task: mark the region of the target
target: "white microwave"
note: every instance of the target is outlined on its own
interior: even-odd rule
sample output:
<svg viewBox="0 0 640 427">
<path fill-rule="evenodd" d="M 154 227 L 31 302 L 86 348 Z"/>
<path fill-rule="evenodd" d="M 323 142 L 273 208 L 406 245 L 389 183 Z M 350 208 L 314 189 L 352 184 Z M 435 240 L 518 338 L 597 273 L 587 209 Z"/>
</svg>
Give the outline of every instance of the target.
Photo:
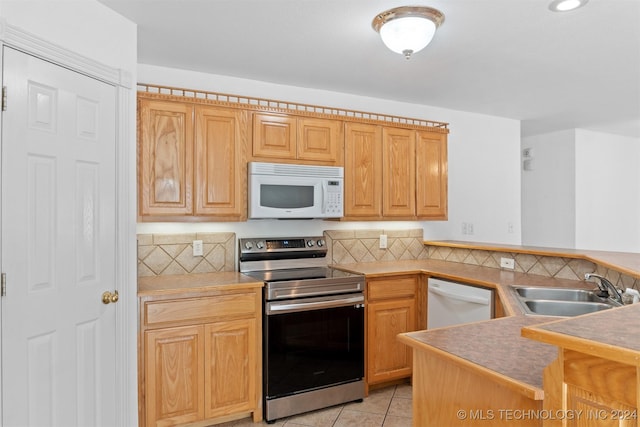
<svg viewBox="0 0 640 427">
<path fill-rule="evenodd" d="M 343 216 L 344 171 L 342 167 L 307 165 L 249 162 L 248 173 L 248 216 L 252 219 L 262 219 L 266 218 L 281 219 L 320 218 L 338 218 Z"/>
</svg>

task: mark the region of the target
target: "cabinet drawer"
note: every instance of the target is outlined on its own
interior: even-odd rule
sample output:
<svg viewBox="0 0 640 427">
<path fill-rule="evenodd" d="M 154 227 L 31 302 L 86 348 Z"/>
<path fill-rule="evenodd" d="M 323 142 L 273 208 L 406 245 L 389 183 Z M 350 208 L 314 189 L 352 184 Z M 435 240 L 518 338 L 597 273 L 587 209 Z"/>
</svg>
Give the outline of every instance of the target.
<svg viewBox="0 0 640 427">
<path fill-rule="evenodd" d="M 391 279 L 377 280 L 370 280 L 367 285 L 368 300 L 414 297 L 416 293 L 417 283 L 417 278 L 414 276 L 404 276 Z"/>
<path fill-rule="evenodd" d="M 256 310 L 259 306 L 258 293 L 241 293 L 235 294 L 187 299 L 156 301 L 149 301 L 144 304 L 144 323 L 148 326 L 170 323 L 188 321 L 194 323 L 202 323 L 221 318 L 228 318 L 234 316 L 253 317 L 257 315 Z"/>
</svg>

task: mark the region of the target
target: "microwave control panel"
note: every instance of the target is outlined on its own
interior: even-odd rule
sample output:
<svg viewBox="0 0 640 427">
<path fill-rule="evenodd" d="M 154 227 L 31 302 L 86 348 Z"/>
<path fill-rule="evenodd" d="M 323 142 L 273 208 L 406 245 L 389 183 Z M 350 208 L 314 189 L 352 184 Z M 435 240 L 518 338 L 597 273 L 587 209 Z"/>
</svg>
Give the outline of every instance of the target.
<svg viewBox="0 0 640 427">
<path fill-rule="evenodd" d="M 342 182 L 338 180 L 328 180 L 327 183 L 327 190 L 326 213 L 333 214 L 338 216 L 342 216 L 343 212 L 342 189 Z"/>
</svg>

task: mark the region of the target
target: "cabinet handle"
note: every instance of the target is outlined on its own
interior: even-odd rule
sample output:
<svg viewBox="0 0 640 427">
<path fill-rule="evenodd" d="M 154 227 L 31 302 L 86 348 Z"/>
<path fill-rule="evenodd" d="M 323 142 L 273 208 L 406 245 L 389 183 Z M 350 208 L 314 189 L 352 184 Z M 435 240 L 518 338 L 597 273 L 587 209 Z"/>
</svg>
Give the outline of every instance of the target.
<svg viewBox="0 0 640 427">
<path fill-rule="evenodd" d="M 445 291 L 439 288 L 435 287 L 429 287 L 428 291 L 438 295 L 453 299 L 477 304 L 486 305 L 490 304 L 489 298 L 485 298 L 472 296 L 462 295 Z"/>
</svg>

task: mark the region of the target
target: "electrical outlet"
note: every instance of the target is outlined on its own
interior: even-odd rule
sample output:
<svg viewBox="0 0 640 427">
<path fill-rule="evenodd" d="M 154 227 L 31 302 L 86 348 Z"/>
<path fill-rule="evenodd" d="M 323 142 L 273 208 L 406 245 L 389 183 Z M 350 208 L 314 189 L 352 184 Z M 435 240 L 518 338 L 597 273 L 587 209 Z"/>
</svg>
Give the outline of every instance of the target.
<svg viewBox="0 0 640 427">
<path fill-rule="evenodd" d="M 465 222 L 464 221 L 461 225 L 461 233 L 464 234 L 468 234 L 468 224 Z"/>
<path fill-rule="evenodd" d="M 469 235 L 473 235 L 474 233 L 474 227 L 473 223 L 468 223 L 467 226 L 467 232 Z"/>
<path fill-rule="evenodd" d="M 514 233 L 514 224 L 512 222 L 508 222 L 507 227 L 507 233 L 512 234 Z"/>
<path fill-rule="evenodd" d="M 500 263 L 501 268 L 512 269 L 516 268 L 515 267 L 515 263 L 514 259 L 502 257 Z"/>
<path fill-rule="evenodd" d="M 381 234 L 379 237 L 379 248 L 382 249 L 386 249 L 387 247 L 387 235 L 385 234 Z"/>
<path fill-rule="evenodd" d="M 199 256 L 203 256 L 203 241 L 201 240 L 194 240 L 193 243 L 193 256 L 195 257 Z"/>
</svg>

